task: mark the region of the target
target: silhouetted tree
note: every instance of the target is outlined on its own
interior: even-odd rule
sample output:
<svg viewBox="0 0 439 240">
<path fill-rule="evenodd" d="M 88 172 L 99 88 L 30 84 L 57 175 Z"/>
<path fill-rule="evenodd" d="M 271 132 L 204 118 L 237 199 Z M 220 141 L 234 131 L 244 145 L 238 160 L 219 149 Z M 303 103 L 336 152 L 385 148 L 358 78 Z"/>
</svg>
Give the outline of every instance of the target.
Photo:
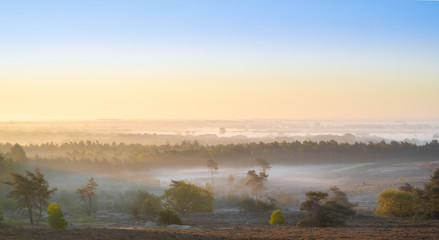
<svg viewBox="0 0 439 240">
<path fill-rule="evenodd" d="M 210 174 L 211 172 L 211 181 L 213 187 L 213 183 L 214 179 L 213 176 L 218 170 L 218 163 L 211 159 L 209 159 L 207 163 L 207 169 L 208 167 Z"/>
<path fill-rule="evenodd" d="M 333 201 L 341 205 L 350 209 L 357 206 L 357 204 L 354 204 L 349 201 L 348 198 L 347 194 L 339 189 L 339 188 L 335 186 L 331 186 L 333 187 L 330 187 L 329 191 L 331 194 L 328 199 L 328 201 Z M 353 212 L 349 215 L 355 215 L 355 211 L 351 211 Z"/>
<path fill-rule="evenodd" d="M 16 199 L 17 205 L 22 208 L 26 208 L 27 210 L 29 219 L 31 224 L 33 224 L 33 208 L 35 204 L 35 196 L 32 181 L 25 176 L 15 173 L 11 173 L 11 180 L 5 183 L 15 188 L 10 192 L 9 191 L 8 197 L 12 197 Z"/>
<path fill-rule="evenodd" d="M 35 201 L 35 206 L 38 211 L 38 218 L 37 222 L 39 225 L 43 211 L 47 208 L 49 199 L 50 199 L 52 194 L 56 191 L 57 191 L 57 188 L 53 188 L 49 190 L 49 185 L 48 183 L 45 179 L 43 174 L 42 174 L 38 168 L 37 168 L 35 172 L 35 174 L 28 172 L 27 171 L 27 175 L 31 180 L 34 186 L 35 196 L 36 200 Z"/>
<path fill-rule="evenodd" d="M 266 173 L 266 171 L 271 169 L 271 166 L 269 162 L 261 158 L 257 158 L 256 161 L 257 167 L 258 165 L 261 169 L 261 172 Z"/>
<path fill-rule="evenodd" d="M 268 178 L 268 175 L 264 172 L 259 172 L 259 174 L 257 174 L 255 170 L 249 170 L 247 174 L 247 185 L 251 187 L 251 192 L 256 198 L 257 199 L 262 199 L 263 195 L 263 191 L 265 190 L 265 185 L 264 185 Z"/>
<path fill-rule="evenodd" d="M 25 176 L 16 173 L 12 173 L 11 176 L 12 176 L 11 181 L 5 183 L 15 188 L 7 195 L 16 199 L 18 206 L 23 208 L 27 208 L 29 218 L 32 225 L 34 223 L 33 219 L 34 209 L 35 207 L 38 211 L 38 223 L 40 222 L 42 211 L 48 206 L 48 201 L 53 193 L 56 191 L 56 188 L 49 190 L 49 186 L 48 182 L 44 179 L 44 175 L 37 169 L 35 174 L 31 172 L 27 171 Z"/>
<path fill-rule="evenodd" d="M 98 186 L 98 184 L 94 181 L 93 177 L 91 177 L 86 185 L 82 188 L 78 188 L 76 191 L 76 194 L 77 192 L 80 196 L 82 202 L 83 200 L 85 210 L 88 216 L 89 215 L 90 216 L 92 212 L 93 208 L 93 200 L 95 196 L 95 191 Z"/>
</svg>

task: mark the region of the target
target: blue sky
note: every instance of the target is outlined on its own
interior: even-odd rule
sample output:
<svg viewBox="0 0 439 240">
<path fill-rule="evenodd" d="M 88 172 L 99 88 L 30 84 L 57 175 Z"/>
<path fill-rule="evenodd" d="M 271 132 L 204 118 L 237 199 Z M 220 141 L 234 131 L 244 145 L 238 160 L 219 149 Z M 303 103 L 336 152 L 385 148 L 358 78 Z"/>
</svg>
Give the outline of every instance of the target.
<svg viewBox="0 0 439 240">
<path fill-rule="evenodd" d="M 117 43 L 136 43 L 162 40 L 185 43 L 211 42 L 218 43 L 255 41 L 261 43 L 282 42 L 319 41 L 315 38 L 326 37 L 330 41 L 343 40 L 349 42 L 353 40 L 361 42 L 369 40 L 374 41 L 384 38 L 393 38 L 399 42 L 404 38 L 417 39 L 421 36 L 431 37 L 431 43 L 438 39 L 438 18 L 439 2 L 403 0 L 394 1 L 386 0 L 375 1 L 329 0 L 319 0 L 259 1 L 255 0 L 247 1 L 131 1 L 21 1 L 2 1 L 0 11 L 1 26 L 3 35 L 2 42 L 14 41 L 34 41 L 38 43 L 46 43 L 62 41 L 80 44 L 92 42 Z M 422 37 L 423 42 L 428 40 Z"/>
<path fill-rule="evenodd" d="M 439 36 L 439 2 L 434 1 L 392 0 L 368 1 L 346 0 L 281 0 L 185 1 L 179 0 L 135 1 L 22 1 L 0 1 L 0 72 L 0 80 L 10 85 L 24 81 L 43 82 L 47 80 L 64 82 L 75 81 L 96 82 L 107 80 L 122 83 L 146 82 L 155 85 L 183 82 L 195 85 L 205 76 L 224 76 L 206 83 L 218 84 L 229 81 L 243 85 L 256 81 L 262 84 L 270 82 L 278 83 L 281 89 L 289 88 L 294 89 L 303 88 L 300 82 L 309 81 L 322 85 L 338 77 L 349 83 L 366 81 L 364 75 L 370 75 L 367 81 L 396 83 L 402 81 L 410 88 L 417 84 L 419 95 L 423 94 L 424 88 L 438 88 Z M 272 116 L 277 117 L 296 117 L 292 114 Z M 200 68 L 204 75 L 193 76 Z M 22 111 L 32 107 L 22 103 Z M 257 112 L 248 116 L 257 118 Z M 132 114 L 132 117 L 149 117 Z M 343 117 L 350 114 L 339 114 Z M 102 78 L 98 81 L 96 75 Z"/>
</svg>

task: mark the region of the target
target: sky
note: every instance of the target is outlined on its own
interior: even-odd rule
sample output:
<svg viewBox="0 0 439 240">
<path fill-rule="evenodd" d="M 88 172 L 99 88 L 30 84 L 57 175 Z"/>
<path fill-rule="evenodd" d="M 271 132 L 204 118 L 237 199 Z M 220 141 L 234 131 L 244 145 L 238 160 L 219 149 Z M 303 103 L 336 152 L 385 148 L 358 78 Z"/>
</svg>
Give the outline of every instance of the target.
<svg viewBox="0 0 439 240">
<path fill-rule="evenodd" d="M 0 120 L 100 119 L 105 118 L 130 119 L 396 119 L 439 119 L 439 1 L 391 0 L 200 0 L 113 1 L 109 0 L 41 1 L 0 0 Z"/>
</svg>

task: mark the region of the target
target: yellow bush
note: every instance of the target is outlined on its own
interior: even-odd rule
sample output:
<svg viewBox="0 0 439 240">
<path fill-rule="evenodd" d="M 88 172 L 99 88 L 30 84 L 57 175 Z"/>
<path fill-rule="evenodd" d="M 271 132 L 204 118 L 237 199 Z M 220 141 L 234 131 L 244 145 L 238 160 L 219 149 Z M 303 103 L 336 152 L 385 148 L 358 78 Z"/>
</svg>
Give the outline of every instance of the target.
<svg viewBox="0 0 439 240">
<path fill-rule="evenodd" d="M 52 202 L 48 207 L 48 212 L 47 210 L 48 217 L 48 221 L 50 225 L 53 229 L 65 229 L 67 225 L 67 221 L 64 218 L 64 216 L 59 205 L 55 202 Z"/>
<path fill-rule="evenodd" d="M 400 190 L 394 190 L 393 188 L 389 188 L 383 192 L 379 195 L 377 205 L 379 206 L 375 212 L 376 215 L 384 216 L 397 217 L 408 217 L 414 215 L 414 210 L 415 202 L 414 198 L 413 193 L 408 192 Z"/>
<path fill-rule="evenodd" d="M 282 210 L 277 210 L 273 212 L 271 216 L 270 224 L 273 225 L 277 225 L 284 224 L 285 222 L 285 217 L 281 211 Z"/>
</svg>

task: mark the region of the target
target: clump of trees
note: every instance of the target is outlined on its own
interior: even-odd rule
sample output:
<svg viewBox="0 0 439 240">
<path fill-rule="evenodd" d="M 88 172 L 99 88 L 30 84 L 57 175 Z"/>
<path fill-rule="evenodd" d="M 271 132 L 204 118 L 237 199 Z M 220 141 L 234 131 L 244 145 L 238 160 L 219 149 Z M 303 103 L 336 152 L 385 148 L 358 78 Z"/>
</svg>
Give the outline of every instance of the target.
<svg viewBox="0 0 439 240">
<path fill-rule="evenodd" d="M 430 182 L 424 185 L 423 189 L 413 187 L 410 183 L 406 183 L 397 190 L 391 188 L 386 190 L 379 195 L 377 203 L 378 207 L 374 214 L 381 216 L 400 217 L 410 217 L 420 219 L 439 219 L 439 169 L 436 169 L 434 173 L 430 178 Z"/>
<path fill-rule="evenodd" d="M 256 163 L 260 168 L 260 172 L 258 173 L 257 174 L 255 170 L 249 170 L 247 173 L 247 181 L 246 185 L 250 187 L 251 193 L 256 199 L 261 200 L 265 197 L 264 193 L 266 189 L 265 184 L 268 178 L 267 170 L 271 169 L 270 163 L 260 158 L 258 158 L 257 160 L 256 158 Z"/>
<path fill-rule="evenodd" d="M 94 180 L 93 177 L 91 177 L 86 185 L 82 188 L 78 188 L 76 191 L 76 193 L 80 195 L 80 198 L 84 205 L 85 210 L 88 216 L 90 216 L 93 210 L 93 200 L 95 197 L 95 190 L 97 189 L 98 185 Z"/>
<path fill-rule="evenodd" d="M 54 229 L 65 229 L 67 226 L 67 222 L 64 218 L 64 216 L 61 210 L 61 207 L 55 202 L 54 202 L 49 205 L 47 210 L 48 218 L 49 225 Z"/>
<path fill-rule="evenodd" d="M 213 194 L 209 186 L 204 188 L 182 181 L 172 181 L 170 188 L 166 190 L 160 198 L 146 191 L 138 191 L 136 198 L 131 207 L 131 211 L 134 217 L 138 220 L 150 220 L 157 219 L 162 224 L 182 224 L 180 219 L 177 214 L 185 216 L 198 213 L 208 213 L 213 211 L 213 205 L 214 199 Z"/>
<path fill-rule="evenodd" d="M 282 214 L 281 210 L 277 210 L 273 212 L 271 216 L 270 223 L 272 225 L 280 225 L 285 223 L 285 217 L 283 213 Z"/>
<path fill-rule="evenodd" d="M 19 207 L 26 208 L 29 218 L 31 224 L 35 223 L 34 222 L 34 214 L 37 213 L 37 222 L 39 225 L 43 210 L 48 206 L 48 201 L 53 193 L 58 189 L 55 188 L 49 189 L 49 185 L 42 174 L 39 169 L 36 169 L 35 174 L 27 170 L 25 176 L 17 173 L 11 173 L 11 180 L 5 183 L 8 185 L 12 186 L 13 190 L 9 192 L 8 197 L 16 198 L 15 199 Z"/>
<path fill-rule="evenodd" d="M 263 199 L 265 188 L 266 190 L 265 183 L 268 179 L 268 175 L 266 172 L 262 172 L 256 173 L 256 171 L 254 170 L 250 170 L 247 174 L 247 185 L 250 187 L 251 193 L 256 199 Z"/>
<path fill-rule="evenodd" d="M 214 199 L 212 191 L 192 184 L 186 183 L 183 181 L 171 181 L 170 188 L 165 191 L 162 197 L 162 204 L 164 208 L 178 213 L 184 216 L 196 213 L 207 213 L 213 211 L 213 203 Z"/>
<path fill-rule="evenodd" d="M 264 211 L 271 210 L 275 208 L 274 199 L 267 196 L 265 192 L 266 188 L 265 183 L 267 182 L 268 176 L 267 171 L 272 168 L 269 162 L 260 158 L 256 158 L 256 165 L 260 167 L 260 170 L 257 174 L 256 170 L 249 170 L 247 173 L 247 180 L 246 185 L 250 188 L 250 192 L 253 198 L 247 198 L 241 201 L 239 205 L 241 211 Z"/>
<path fill-rule="evenodd" d="M 298 226 L 307 227 L 328 227 L 343 226 L 348 218 L 355 215 L 355 211 L 353 209 L 354 204 L 350 203 L 347 198 L 347 195 L 338 188 L 333 186 L 330 190 L 332 196 L 325 192 L 319 192 L 311 191 L 306 193 L 306 201 L 300 205 L 300 210 L 308 211 L 306 217 L 297 223 Z"/>
</svg>

